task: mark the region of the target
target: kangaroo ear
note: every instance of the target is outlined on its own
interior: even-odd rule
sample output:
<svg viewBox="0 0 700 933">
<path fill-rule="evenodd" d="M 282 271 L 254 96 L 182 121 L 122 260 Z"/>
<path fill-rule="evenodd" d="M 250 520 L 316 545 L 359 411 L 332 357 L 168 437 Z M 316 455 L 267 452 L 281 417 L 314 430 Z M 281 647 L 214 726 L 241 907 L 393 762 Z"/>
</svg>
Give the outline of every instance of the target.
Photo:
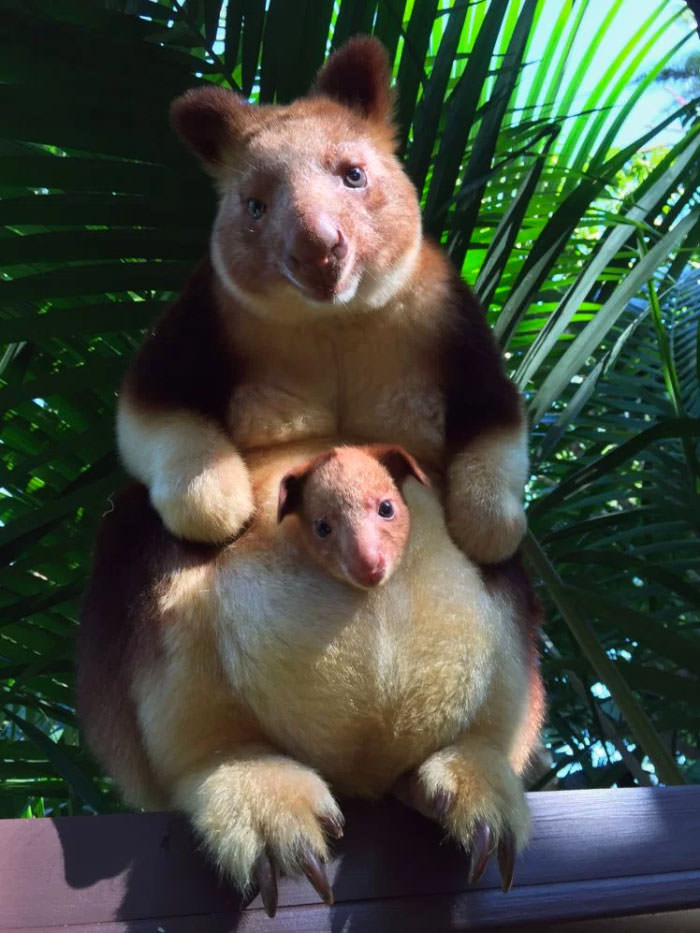
<svg viewBox="0 0 700 933">
<path fill-rule="evenodd" d="M 396 485 L 400 486 L 407 476 L 412 475 L 422 484 L 426 486 L 431 486 L 429 478 L 419 466 L 414 458 L 403 448 L 397 445 L 372 445 L 366 448 L 368 453 L 376 459 L 390 474 Z"/>
<path fill-rule="evenodd" d="M 171 125 L 202 162 L 206 170 L 214 174 L 229 161 L 237 144 L 251 125 L 256 122 L 256 109 L 234 92 L 224 88 L 212 86 L 192 89 L 172 102 L 170 110 Z"/>
<path fill-rule="evenodd" d="M 287 515 L 299 512 L 302 504 L 304 487 L 309 473 L 309 467 L 307 463 L 288 472 L 281 480 L 279 485 L 277 518 L 279 524 Z"/>
<path fill-rule="evenodd" d="M 393 95 L 390 87 L 391 73 L 386 51 L 379 41 L 367 36 L 357 36 L 345 43 L 339 50 L 332 54 L 318 75 L 312 93 L 327 96 L 373 120 L 390 122 L 393 104 Z"/>
</svg>

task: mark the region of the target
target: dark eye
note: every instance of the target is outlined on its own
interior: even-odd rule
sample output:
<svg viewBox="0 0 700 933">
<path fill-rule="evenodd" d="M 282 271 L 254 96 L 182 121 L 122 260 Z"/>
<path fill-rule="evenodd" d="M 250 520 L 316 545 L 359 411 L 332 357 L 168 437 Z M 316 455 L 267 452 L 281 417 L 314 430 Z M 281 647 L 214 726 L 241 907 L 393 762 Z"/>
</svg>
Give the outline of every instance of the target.
<svg viewBox="0 0 700 933">
<path fill-rule="evenodd" d="M 395 513 L 393 503 L 389 500 L 383 500 L 380 504 L 378 508 L 378 512 L 379 516 L 385 519 L 393 518 Z"/>
<path fill-rule="evenodd" d="M 324 538 L 331 534 L 332 529 L 328 522 L 323 519 L 320 519 L 315 522 L 315 529 L 316 533 L 320 538 Z"/>
<path fill-rule="evenodd" d="M 247 208 L 249 213 L 253 219 L 257 220 L 261 218 L 265 212 L 266 206 L 263 202 L 255 198 L 249 198 L 247 202 Z"/>
<path fill-rule="evenodd" d="M 367 182 L 366 174 L 363 169 L 357 166 L 353 166 L 346 171 L 343 177 L 344 184 L 349 187 L 354 188 L 360 188 L 365 186 Z"/>
</svg>

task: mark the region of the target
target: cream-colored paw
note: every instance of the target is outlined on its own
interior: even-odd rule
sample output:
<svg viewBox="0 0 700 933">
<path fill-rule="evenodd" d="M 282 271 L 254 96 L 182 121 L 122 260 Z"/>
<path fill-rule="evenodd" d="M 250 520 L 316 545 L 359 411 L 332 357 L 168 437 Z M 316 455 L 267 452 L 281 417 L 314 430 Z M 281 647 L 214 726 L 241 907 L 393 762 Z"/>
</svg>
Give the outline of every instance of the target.
<svg viewBox="0 0 700 933">
<path fill-rule="evenodd" d="M 454 540 L 467 556 L 481 563 L 496 563 L 511 557 L 517 549 L 526 531 L 526 519 L 523 506 L 524 490 L 529 473 L 529 464 L 527 450 L 527 434 L 523 424 L 511 428 L 495 429 L 475 439 L 451 461 L 447 472 L 446 515 L 449 530 Z"/>
<path fill-rule="evenodd" d="M 520 498 L 507 494 L 485 501 L 476 500 L 466 492 L 447 495 L 447 522 L 450 533 L 458 547 L 469 557 L 479 563 L 490 564 L 505 560 L 514 554 L 524 537 L 527 527 L 526 515 Z"/>
<path fill-rule="evenodd" d="M 231 878 L 244 891 L 254 883 L 260 886 L 267 911 L 272 913 L 276 904 L 276 871 L 280 870 L 291 875 L 306 875 L 325 900 L 332 901 L 322 864 L 328 857 L 326 836 L 342 836 L 343 816 L 325 782 L 313 771 L 283 756 L 265 755 L 260 757 L 227 762 L 206 775 L 194 775 L 181 783 L 176 798 L 178 805 L 188 813 L 222 872 Z M 273 887 L 275 903 L 271 905 Z"/>
<path fill-rule="evenodd" d="M 187 472 L 188 465 L 181 460 L 156 476 L 151 488 L 151 501 L 167 528 L 178 537 L 209 543 L 221 543 L 239 533 L 254 512 L 254 502 L 248 469 L 240 456 L 233 450 L 213 463 L 208 463 L 196 472 Z"/>
<path fill-rule="evenodd" d="M 514 773 L 507 759 L 500 751 L 480 743 L 473 746 L 452 747 L 439 751 L 426 760 L 415 772 L 417 800 L 423 800 L 423 808 L 437 805 L 440 820 L 453 838 L 468 848 L 473 844 L 480 824 L 488 825 L 494 847 L 509 831 L 512 835 L 517 849 L 524 847 L 530 835 L 530 816 L 521 781 Z"/>
</svg>

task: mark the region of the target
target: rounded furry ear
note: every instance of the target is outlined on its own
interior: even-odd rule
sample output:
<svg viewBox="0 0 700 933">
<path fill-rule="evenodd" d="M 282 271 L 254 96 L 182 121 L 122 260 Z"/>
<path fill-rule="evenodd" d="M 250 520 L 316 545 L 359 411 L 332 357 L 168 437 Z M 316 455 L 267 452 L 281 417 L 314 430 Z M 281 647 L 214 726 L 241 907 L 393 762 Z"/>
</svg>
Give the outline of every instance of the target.
<svg viewBox="0 0 700 933">
<path fill-rule="evenodd" d="M 308 465 L 305 464 L 290 471 L 284 475 L 280 482 L 278 496 L 278 504 L 277 519 L 279 524 L 289 514 L 299 513 L 302 501 L 304 487 L 308 473 Z"/>
<path fill-rule="evenodd" d="M 227 157 L 253 119 L 255 109 L 234 92 L 223 88 L 213 86 L 192 89 L 172 102 L 170 110 L 171 124 L 178 134 L 201 160 L 207 170 L 214 172 L 227 161 Z"/>
<path fill-rule="evenodd" d="M 386 51 L 378 40 L 367 36 L 357 36 L 346 42 L 339 50 L 332 54 L 318 75 L 312 93 L 327 96 L 373 120 L 390 121 L 393 103 L 393 95 L 390 87 L 391 73 Z"/>
<path fill-rule="evenodd" d="M 408 475 L 413 475 L 422 485 L 431 486 L 429 478 L 419 466 L 417 462 L 403 447 L 396 445 L 388 445 L 376 444 L 366 448 L 367 452 L 377 460 L 390 474 L 398 487 Z"/>
</svg>

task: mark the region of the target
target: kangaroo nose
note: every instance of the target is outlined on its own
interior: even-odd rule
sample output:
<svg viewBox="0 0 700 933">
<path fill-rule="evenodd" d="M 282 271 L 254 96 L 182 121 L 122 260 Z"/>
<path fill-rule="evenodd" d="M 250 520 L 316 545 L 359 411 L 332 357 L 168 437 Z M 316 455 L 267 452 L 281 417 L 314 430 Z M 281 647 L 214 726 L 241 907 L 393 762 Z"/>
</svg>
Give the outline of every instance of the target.
<svg viewBox="0 0 700 933">
<path fill-rule="evenodd" d="M 354 571 L 354 575 L 356 579 L 361 585 L 368 586 L 374 586 L 381 582 L 385 575 L 386 571 L 386 562 L 383 555 L 377 555 L 358 561 Z"/>
<path fill-rule="evenodd" d="M 316 267 L 322 269 L 328 266 L 333 262 L 341 261 L 347 253 L 347 242 L 342 232 L 328 216 L 320 212 L 304 218 L 304 223 L 298 226 L 292 235 L 288 250 L 291 262 L 298 267 Z"/>
</svg>

